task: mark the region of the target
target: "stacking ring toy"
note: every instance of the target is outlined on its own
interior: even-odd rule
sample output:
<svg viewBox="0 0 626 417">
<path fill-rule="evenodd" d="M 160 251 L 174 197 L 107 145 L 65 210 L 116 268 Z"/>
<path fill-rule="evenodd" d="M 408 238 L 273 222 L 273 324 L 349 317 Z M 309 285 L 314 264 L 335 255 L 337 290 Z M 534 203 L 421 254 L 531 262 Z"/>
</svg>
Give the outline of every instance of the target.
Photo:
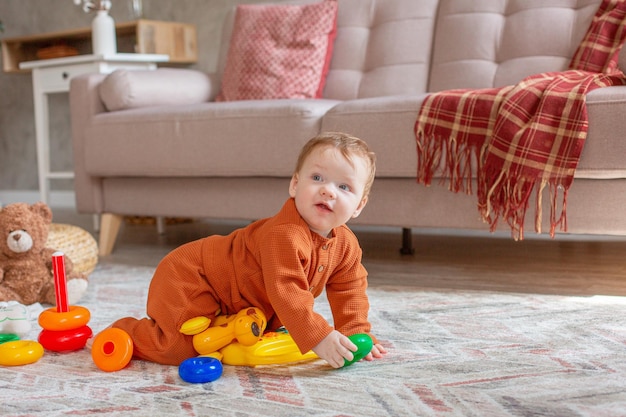
<svg viewBox="0 0 626 417">
<path fill-rule="evenodd" d="M 353 352 L 353 359 L 350 361 L 344 359 L 344 366 L 350 365 L 362 359 L 370 353 L 373 347 L 373 342 L 370 336 L 366 334 L 362 333 L 358 333 L 348 337 L 357 347 L 357 351 Z"/>
<path fill-rule="evenodd" d="M 93 335 L 91 328 L 88 326 L 83 326 L 78 328 L 60 331 L 52 331 L 48 329 L 45 329 L 40 332 L 38 340 L 43 346 L 47 350 L 59 352 L 66 351 L 73 351 L 81 349 L 85 346 L 87 341 Z"/>
<path fill-rule="evenodd" d="M 17 341 L 12 341 L 4 343 L 0 345 L 0 365 L 7 366 L 13 366 L 30 364 L 39 360 L 44 355 L 44 348 L 40 343 L 29 340 L 19 340 Z"/>
<path fill-rule="evenodd" d="M 79 328 L 86 325 L 90 319 L 90 314 L 89 310 L 81 306 L 69 306 L 69 311 L 65 312 L 58 312 L 55 307 L 47 309 L 41 312 L 38 318 L 38 321 L 41 327 L 47 330 L 56 331 L 61 331 Z"/>
<path fill-rule="evenodd" d="M 106 372 L 111 372 L 120 370 L 127 366 L 132 357 L 134 348 L 132 340 L 128 333 L 121 329 L 117 328 L 108 328 L 99 333 L 94 340 L 91 353 L 94 363 L 102 370 Z"/>
<path fill-rule="evenodd" d="M 207 356 L 200 356 L 184 360 L 179 366 L 179 376 L 185 381 L 191 383 L 203 383 L 215 381 L 223 374 L 223 367 L 220 361 L 213 357 Z"/>
</svg>

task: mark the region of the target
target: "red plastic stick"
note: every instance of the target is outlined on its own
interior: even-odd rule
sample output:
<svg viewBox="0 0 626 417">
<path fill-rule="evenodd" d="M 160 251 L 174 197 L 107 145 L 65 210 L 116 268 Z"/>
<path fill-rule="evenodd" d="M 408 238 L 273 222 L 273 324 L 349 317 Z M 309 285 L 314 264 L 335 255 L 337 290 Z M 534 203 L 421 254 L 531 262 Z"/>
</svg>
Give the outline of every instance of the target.
<svg viewBox="0 0 626 417">
<path fill-rule="evenodd" d="M 53 271 L 55 288 L 56 302 L 56 308 L 59 313 L 69 312 L 65 266 L 64 261 L 64 252 L 55 252 L 52 256 Z"/>
</svg>

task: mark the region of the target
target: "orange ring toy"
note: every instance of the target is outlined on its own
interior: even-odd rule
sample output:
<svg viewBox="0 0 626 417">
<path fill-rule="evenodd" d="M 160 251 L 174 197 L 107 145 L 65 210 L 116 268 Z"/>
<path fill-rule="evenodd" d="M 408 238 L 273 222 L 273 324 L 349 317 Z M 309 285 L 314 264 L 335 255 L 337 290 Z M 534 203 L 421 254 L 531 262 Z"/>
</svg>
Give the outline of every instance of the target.
<svg viewBox="0 0 626 417">
<path fill-rule="evenodd" d="M 117 328 L 108 328 L 99 333 L 94 340 L 91 352 L 94 363 L 102 370 L 106 372 L 111 372 L 121 370 L 130 362 L 133 354 L 133 342 L 128 333 L 121 329 Z"/>
<path fill-rule="evenodd" d="M 69 306 L 69 312 L 58 312 L 54 306 L 41 312 L 38 318 L 39 325 L 44 329 L 54 331 L 59 331 L 75 329 L 86 325 L 90 319 L 90 314 L 89 310 L 81 306 Z"/>
<path fill-rule="evenodd" d="M 18 340 L 4 343 L 0 345 L 0 365 L 5 366 L 14 366 L 30 364 L 38 361 L 44 355 L 44 348 L 40 343 L 30 340 Z"/>
</svg>

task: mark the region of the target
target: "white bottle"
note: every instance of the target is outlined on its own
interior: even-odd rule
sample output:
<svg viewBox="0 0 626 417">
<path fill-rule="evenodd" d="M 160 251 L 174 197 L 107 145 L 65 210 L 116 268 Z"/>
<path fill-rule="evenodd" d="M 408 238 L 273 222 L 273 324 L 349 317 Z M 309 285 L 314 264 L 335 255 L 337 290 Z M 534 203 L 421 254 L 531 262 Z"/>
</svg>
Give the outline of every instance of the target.
<svg viewBox="0 0 626 417">
<path fill-rule="evenodd" d="M 107 10 L 98 10 L 96 15 L 92 23 L 92 46 L 94 55 L 112 55 L 117 53 L 116 36 L 114 19 L 109 15 Z"/>
</svg>

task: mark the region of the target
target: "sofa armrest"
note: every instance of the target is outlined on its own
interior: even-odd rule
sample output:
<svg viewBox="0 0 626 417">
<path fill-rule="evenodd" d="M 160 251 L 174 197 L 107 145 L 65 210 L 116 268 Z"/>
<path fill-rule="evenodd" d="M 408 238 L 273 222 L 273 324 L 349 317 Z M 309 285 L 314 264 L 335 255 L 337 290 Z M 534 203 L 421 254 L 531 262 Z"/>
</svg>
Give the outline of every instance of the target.
<svg viewBox="0 0 626 417">
<path fill-rule="evenodd" d="M 156 70 L 129 70 L 123 69 L 117 70 L 106 76 L 99 87 L 100 98 L 108 111 L 112 111 L 153 106 L 194 104 L 208 101 L 216 95 L 217 89 L 211 76 L 198 70 L 174 68 L 160 68 Z"/>
<path fill-rule="evenodd" d="M 86 173 L 84 155 L 85 131 L 92 125 L 94 117 L 98 114 L 106 112 L 104 104 L 101 100 L 97 89 L 104 79 L 106 75 L 95 73 L 76 76 L 70 80 L 69 100 L 74 168 L 74 184 L 77 210 L 82 213 L 101 213 L 103 209 L 100 196 L 101 186 L 101 180 L 90 176 Z"/>
</svg>

